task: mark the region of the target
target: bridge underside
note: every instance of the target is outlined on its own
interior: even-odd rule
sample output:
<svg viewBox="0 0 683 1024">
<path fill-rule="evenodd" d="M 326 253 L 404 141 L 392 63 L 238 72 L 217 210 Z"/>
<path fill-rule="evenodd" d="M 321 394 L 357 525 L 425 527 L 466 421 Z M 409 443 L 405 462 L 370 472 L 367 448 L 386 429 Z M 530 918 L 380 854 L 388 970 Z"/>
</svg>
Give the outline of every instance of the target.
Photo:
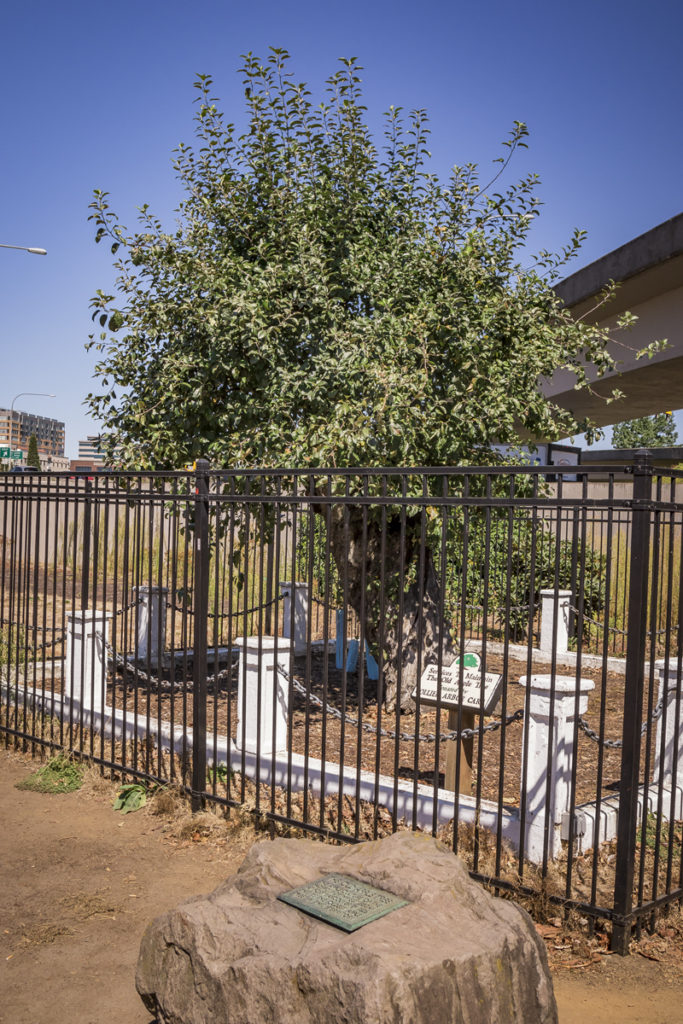
<svg viewBox="0 0 683 1024">
<path fill-rule="evenodd" d="M 602 326 L 614 327 L 619 315 L 629 309 L 639 320 L 629 332 L 615 332 L 615 342 L 609 347 L 618 365 L 619 372 L 600 379 L 593 375 L 592 390 L 574 391 L 575 376 L 561 370 L 542 386 L 544 393 L 572 412 L 578 420 L 588 418 L 600 426 L 683 407 L 683 214 L 679 214 L 574 274 L 557 286 L 556 291 L 575 316 Z M 668 339 L 668 348 L 651 358 L 636 360 L 636 353 L 651 342 Z M 615 297 L 596 311 L 598 297 L 610 281 L 620 282 Z M 615 387 L 624 392 L 624 398 L 609 404 L 604 401 Z"/>
<path fill-rule="evenodd" d="M 578 420 L 589 419 L 598 426 L 611 425 L 622 421 L 666 411 L 672 411 L 683 407 L 683 354 L 659 363 L 646 362 L 637 368 L 618 375 L 607 377 L 592 385 L 592 391 L 564 391 L 552 396 L 563 408 L 569 409 Z M 605 400 L 616 387 L 626 396 L 607 405 Z"/>
</svg>

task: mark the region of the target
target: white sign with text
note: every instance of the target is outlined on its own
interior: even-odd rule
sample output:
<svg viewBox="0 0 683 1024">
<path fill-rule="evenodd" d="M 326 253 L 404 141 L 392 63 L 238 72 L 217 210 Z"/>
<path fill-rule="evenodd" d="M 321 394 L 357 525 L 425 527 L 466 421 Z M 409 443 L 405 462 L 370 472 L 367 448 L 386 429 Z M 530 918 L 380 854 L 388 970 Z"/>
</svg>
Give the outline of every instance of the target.
<svg viewBox="0 0 683 1024">
<path fill-rule="evenodd" d="M 438 666 L 434 664 L 428 666 L 422 674 L 419 689 L 419 698 L 421 703 L 448 708 L 458 707 L 477 712 L 483 710 L 484 715 L 490 714 L 498 701 L 502 684 L 502 675 L 487 673 L 482 674 L 479 668 L 460 667 L 458 658 L 451 666 L 442 668 L 440 698 L 438 687 L 439 680 Z M 418 695 L 418 687 L 412 695 L 415 700 Z M 460 683 L 462 670 L 462 690 Z"/>
</svg>

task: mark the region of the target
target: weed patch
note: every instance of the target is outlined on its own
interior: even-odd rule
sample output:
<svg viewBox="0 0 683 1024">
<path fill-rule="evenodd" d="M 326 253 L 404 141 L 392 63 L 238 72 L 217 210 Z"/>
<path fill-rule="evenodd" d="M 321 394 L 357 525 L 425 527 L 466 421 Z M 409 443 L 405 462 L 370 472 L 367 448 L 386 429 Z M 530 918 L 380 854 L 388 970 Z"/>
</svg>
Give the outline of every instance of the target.
<svg viewBox="0 0 683 1024">
<path fill-rule="evenodd" d="M 74 792 L 81 788 L 83 781 L 83 769 L 64 755 L 61 754 L 51 759 L 28 777 L 15 785 L 18 789 L 50 794 L 60 794 Z"/>
</svg>

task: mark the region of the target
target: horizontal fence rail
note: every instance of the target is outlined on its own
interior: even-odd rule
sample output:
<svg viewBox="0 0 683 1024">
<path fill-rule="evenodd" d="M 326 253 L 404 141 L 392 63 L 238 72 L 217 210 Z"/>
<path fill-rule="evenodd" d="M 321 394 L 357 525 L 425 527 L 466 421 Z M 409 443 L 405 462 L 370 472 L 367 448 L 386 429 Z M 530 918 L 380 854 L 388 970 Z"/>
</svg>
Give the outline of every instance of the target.
<svg viewBox="0 0 683 1024">
<path fill-rule="evenodd" d="M 399 828 L 420 828 L 437 835 L 465 860 L 474 876 L 499 889 L 534 895 L 586 915 L 592 927 L 608 928 L 614 949 L 626 953 L 632 929 L 650 925 L 658 911 L 683 897 L 682 549 L 683 474 L 654 469 L 643 456 L 631 468 L 533 467 L 214 471 L 201 461 L 194 472 L 0 475 L 0 732 L 31 751 L 68 749 L 126 777 L 182 786 L 198 810 L 207 800 L 342 841 L 376 838 Z"/>
</svg>

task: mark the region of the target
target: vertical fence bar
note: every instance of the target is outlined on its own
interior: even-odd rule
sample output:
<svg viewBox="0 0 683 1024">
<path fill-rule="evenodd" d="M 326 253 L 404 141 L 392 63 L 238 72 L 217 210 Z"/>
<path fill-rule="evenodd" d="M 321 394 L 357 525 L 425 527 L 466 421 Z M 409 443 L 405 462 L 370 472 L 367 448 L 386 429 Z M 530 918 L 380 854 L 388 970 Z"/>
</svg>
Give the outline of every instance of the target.
<svg viewBox="0 0 683 1024">
<path fill-rule="evenodd" d="M 194 587 L 193 594 L 194 622 L 193 655 L 193 743 L 191 804 L 193 812 L 202 810 L 206 786 L 206 716 L 208 614 L 210 559 L 209 532 L 209 504 L 208 479 L 209 463 L 201 458 L 195 465 L 195 523 L 194 546 Z"/>
<path fill-rule="evenodd" d="M 629 948 L 638 817 L 638 786 L 640 759 L 643 684 L 648 601 L 652 468 L 648 453 L 641 449 L 636 456 L 633 467 L 632 517 L 628 609 L 621 775 L 620 779 L 614 908 L 616 916 L 612 929 L 611 948 L 621 955 L 628 955 Z"/>
</svg>

